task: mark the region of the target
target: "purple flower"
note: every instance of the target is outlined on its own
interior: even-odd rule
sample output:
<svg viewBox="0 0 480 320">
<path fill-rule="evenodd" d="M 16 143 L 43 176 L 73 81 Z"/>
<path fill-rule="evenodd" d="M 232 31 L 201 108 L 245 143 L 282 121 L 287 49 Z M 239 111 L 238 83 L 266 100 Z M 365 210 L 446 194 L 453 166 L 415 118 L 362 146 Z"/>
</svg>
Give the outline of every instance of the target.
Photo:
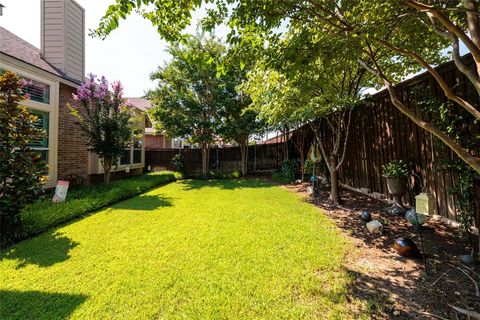
<svg viewBox="0 0 480 320">
<path fill-rule="evenodd" d="M 121 96 L 123 93 L 123 87 L 120 81 L 114 81 L 112 85 L 112 88 L 115 94 L 118 94 L 116 95 Z"/>
</svg>

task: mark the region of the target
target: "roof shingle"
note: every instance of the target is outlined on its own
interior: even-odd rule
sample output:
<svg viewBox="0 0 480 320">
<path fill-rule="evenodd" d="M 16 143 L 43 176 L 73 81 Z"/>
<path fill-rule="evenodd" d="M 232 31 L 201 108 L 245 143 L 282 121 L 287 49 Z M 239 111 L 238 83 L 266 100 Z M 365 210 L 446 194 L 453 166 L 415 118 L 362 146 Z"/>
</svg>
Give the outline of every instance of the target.
<svg viewBox="0 0 480 320">
<path fill-rule="evenodd" d="M 62 72 L 50 64 L 45 60 L 41 57 L 40 50 L 31 44 L 22 39 L 6 29 L 0 26 L 0 53 L 5 54 L 22 61 L 46 71 L 55 75 L 73 82 L 77 83 L 79 82 L 68 77 Z"/>
</svg>

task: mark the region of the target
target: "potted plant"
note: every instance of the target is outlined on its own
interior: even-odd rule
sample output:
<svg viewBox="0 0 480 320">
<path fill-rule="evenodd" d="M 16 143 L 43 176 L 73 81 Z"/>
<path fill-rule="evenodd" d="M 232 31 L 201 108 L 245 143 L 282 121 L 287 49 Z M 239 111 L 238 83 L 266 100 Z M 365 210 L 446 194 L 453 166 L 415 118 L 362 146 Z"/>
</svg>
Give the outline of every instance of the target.
<svg viewBox="0 0 480 320">
<path fill-rule="evenodd" d="M 397 161 L 393 161 L 382 166 L 383 171 L 383 175 L 386 179 L 388 192 L 393 196 L 394 204 L 387 210 L 389 213 L 401 215 L 406 213 L 406 208 L 402 202 L 402 197 L 406 194 L 407 190 L 408 165 L 401 160 Z"/>
</svg>

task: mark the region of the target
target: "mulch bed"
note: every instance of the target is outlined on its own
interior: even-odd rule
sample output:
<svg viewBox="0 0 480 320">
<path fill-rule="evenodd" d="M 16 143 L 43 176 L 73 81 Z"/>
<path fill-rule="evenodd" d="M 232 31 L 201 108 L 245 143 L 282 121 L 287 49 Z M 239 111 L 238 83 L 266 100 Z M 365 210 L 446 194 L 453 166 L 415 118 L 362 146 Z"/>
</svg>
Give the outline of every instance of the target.
<svg viewBox="0 0 480 320">
<path fill-rule="evenodd" d="M 460 255 L 469 253 L 466 242 L 457 229 L 432 220 L 423 228 L 424 246 L 428 271 L 426 273 L 423 259 L 410 259 L 400 256 L 393 248 L 394 239 L 401 237 L 409 237 L 420 247 L 421 242 L 418 234 L 404 217 L 393 216 L 384 212 L 386 203 L 362 194 L 343 189 L 341 193 L 342 205 L 338 207 L 331 207 L 328 202 L 329 189 L 323 186 L 317 197 L 313 198 L 307 194 L 308 183 L 286 186 L 291 190 L 303 194 L 308 201 L 323 209 L 326 214 L 331 217 L 344 232 L 346 236 L 352 239 L 360 254 L 348 255 L 346 268 L 356 277 L 351 289 L 351 294 L 358 298 L 370 301 L 374 314 L 373 319 L 466 319 L 468 318 L 453 310 L 451 305 L 474 311 L 480 312 L 480 298 L 476 296 L 475 280 L 480 286 L 480 267 L 465 266 L 460 260 Z M 381 219 L 386 223 L 382 236 L 370 234 L 359 218 L 359 213 L 364 210 L 371 211 L 373 219 Z M 467 276 L 465 271 L 472 279 Z"/>
</svg>

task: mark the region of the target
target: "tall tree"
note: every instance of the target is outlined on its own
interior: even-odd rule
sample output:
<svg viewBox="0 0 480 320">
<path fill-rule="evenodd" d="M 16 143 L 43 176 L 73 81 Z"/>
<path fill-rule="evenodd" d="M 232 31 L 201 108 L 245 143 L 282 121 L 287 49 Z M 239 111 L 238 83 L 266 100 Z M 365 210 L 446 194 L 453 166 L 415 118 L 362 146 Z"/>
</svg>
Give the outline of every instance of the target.
<svg viewBox="0 0 480 320">
<path fill-rule="evenodd" d="M 88 80 L 79 87 L 73 96 L 76 103 L 69 106 L 72 115 L 76 117 L 78 121 L 78 125 L 87 139 L 90 151 L 94 152 L 100 158 L 104 171 L 104 184 L 109 186 L 112 168 L 116 166 L 117 161 L 131 143 L 134 136 L 133 118 L 123 96 L 123 88 L 120 82 L 113 82 L 111 86 L 105 77 L 98 78 L 94 75 L 90 74 Z"/>
<path fill-rule="evenodd" d="M 173 58 L 165 67 L 161 67 L 151 75 L 151 80 L 158 80 L 157 88 L 149 92 L 148 96 L 152 101 L 154 108 L 152 112 L 153 117 L 156 121 L 157 128 L 165 131 L 168 135 L 187 138 L 193 143 L 198 144 L 202 152 L 202 174 L 207 178 L 209 167 L 209 154 L 211 146 L 216 140 L 218 136 L 218 129 L 221 123 L 221 116 L 220 111 L 225 99 L 224 80 L 217 76 L 217 65 L 224 55 L 226 51 L 225 47 L 217 40 L 213 38 L 205 38 L 198 36 L 186 40 L 184 44 L 171 46 L 168 50 Z"/>
<path fill-rule="evenodd" d="M 339 48 L 327 37 L 318 37 L 309 45 L 316 45 L 324 54 L 314 59 L 303 57 L 301 50 L 291 57 L 285 56 L 282 65 L 277 65 L 277 70 L 259 68 L 255 73 L 251 73 L 250 82 L 247 86 L 255 107 L 259 109 L 260 116 L 266 116 L 272 121 L 287 121 L 305 124 L 309 123 L 314 133 L 330 173 L 331 187 L 330 199 L 332 203 L 338 204 L 340 200 L 339 185 L 339 171 L 346 156 L 351 124 L 353 107 L 360 101 L 364 89 L 371 85 L 371 77 L 366 72 L 356 61 L 354 56 L 336 54 Z M 299 30 L 305 36 L 309 34 Z M 283 42 L 291 41 L 288 37 Z M 285 54 L 280 49 L 278 54 Z"/>
<path fill-rule="evenodd" d="M 24 84 L 14 72 L 8 71 L 0 76 L 0 248 L 7 246 L 22 236 L 20 212 L 25 205 L 32 202 L 40 195 L 45 177 L 46 165 L 37 151 L 30 149 L 29 144 L 44 138 L 45 132 L 36 126 L 37 117 L 29 113 L 21 104 L 25 97 L 22 90 Z"/>
<path fill-rule="evenodd" d="M 220 76 L 225 88 L 226 97 L 223 101 L 223 105 L 221 110 L 221 122 L 218 133 L 226 141 L 232 141 L 239 145 L 241 161 L 241 171 L 243 176 L 247 175 L 248 163 L 248 144 L 251 136 L 262 131 L 264 127 L 263 123 L 257 119 L 257 112 L 249 108 L 251 101 L 250 97 L 244 92 L 240 90 L 239 85 L 246 80 L 246 69 L 242 69 L 229 63 L 228 70 L 225 74 Z"/>
<path fill-rule="evenodd" d="M 433 67 L 447 58 L 444 49 L 451 48 L 452 56 L 459 71 L 464 74 L 479 93 L 480 85 L 480 13 L 478 0 L 451 0 L 447 1 L 427 0 L 407 0 L 395 1 L 373 0 L 310 0 L 301 2 L 293 0 L 218 0 L 216 8 L 210 9 L 206 18 L 201 21 L 206 30 L 225 22 L 233 29 L 229 36 L 230 42 L 244 44 L 240 46 L 251 51 L 257 48 L 263 48 L 266 42 L 271 46 L 277 45 L 285 29 L 304 28 L 310 30 L 312 35 L 327 34 L 334 39 L 346 39 L 352 44 L 349 48 L 362 56 L 357 61 L 379 80 L 379 85 L 387 88 L 394 106 L 419 126 L 432 134 L 443 142 L 465 162 L 480 173 L 480 157 L 466 146 L 462 146 L 446 132 L 408 108 L 398 96 L 395 85 L 411 74 L 426 69 L 435 78 L 447 98 L 473 115 L 477 122 L 480 118 L 480 111 L 472 102 L 455 93 L 455 84 L 448 84 Z M 173 1 L 157 0 L 117 0 L 116 4 L 111 6 L 95 32 L 97 36 L 105 37 L 114 29 L 118 27 L 119 20 L 136 10 L 152 22 L 163 37 L 169 40 L 178 40 L 183 37 L 182 32 L 191 21 L 193 11 L 209 1 L 186 0 L 172 14 Z M 473 60 L 473 64 L 468 64 L 460 56 L 460 43 L 464 43 Z M 300 42 L 291 41 L 289 47 L 282 47 L 286 52 L 295 51 Z M 308 48 L 312 56 L 319 53 L 315 47 Z M 260 41 L 252 34 L 260 35 L 269 42 Z M 147 8 L 147 4 L 155 4 L 154 9 Z"/>
</svg>

